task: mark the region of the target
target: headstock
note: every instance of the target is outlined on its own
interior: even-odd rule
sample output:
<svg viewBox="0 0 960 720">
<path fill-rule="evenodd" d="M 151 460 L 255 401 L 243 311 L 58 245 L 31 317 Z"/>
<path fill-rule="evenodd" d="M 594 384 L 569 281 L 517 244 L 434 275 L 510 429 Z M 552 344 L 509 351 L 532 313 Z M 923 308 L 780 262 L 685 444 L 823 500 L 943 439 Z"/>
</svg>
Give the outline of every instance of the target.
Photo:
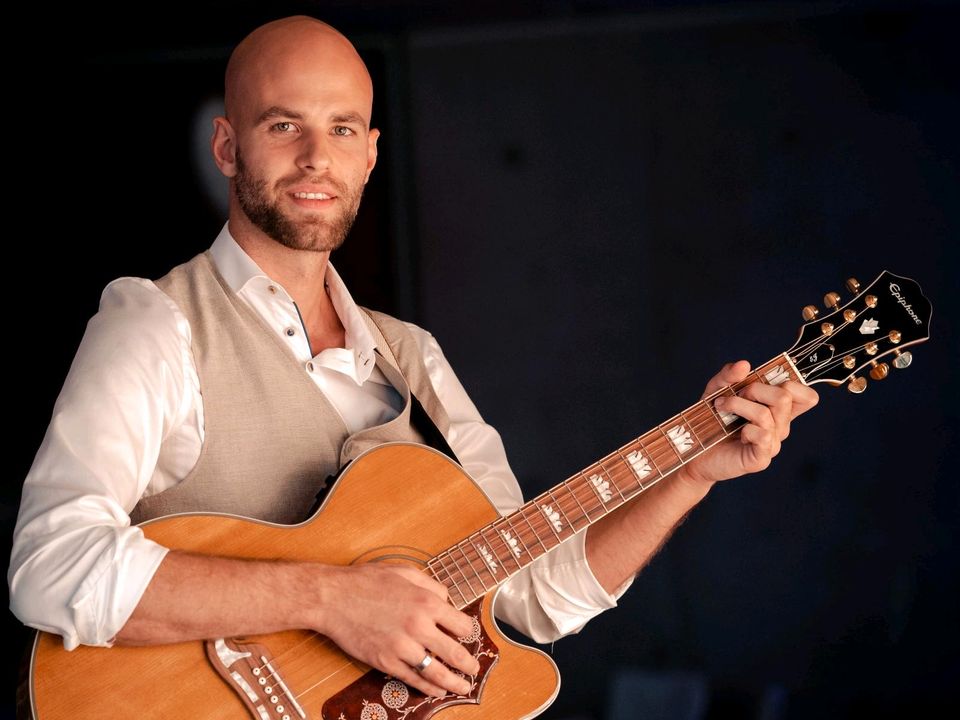
<svg viewBox="0 0 960 720">
<path fill-rule="evenodd" d="M 803 316 L 808 322 L 801 327 L 799 340 L 787 352 L 806 385 L 824 381 L 837 386 L 850 379 L 848 389 L 855 393 L 863 392 L 867 384 L 866 376 L 856 374 L 862 370 L 874 380 L 882 380 L 889 374 L 890 366 L 902 370 L 910 365 L 913 356 L 907 347 L 928 340 L 932 308 L 930 302 L 924 297 L 918 284 L 912 280 L 885 271 L 865 289 L 861 290 L 858 282 L 852 278 L 847 281 L 847 289 L 857 294 L 844 305 L 840 305 L 840 296 L 833 291 L 825 296 L 824 303 L 830 313 L 820 318 L 818 310 L 810 304 L 803 309 Z M 889 363 L 880 359 L 889 356 Z"/>
</svg>

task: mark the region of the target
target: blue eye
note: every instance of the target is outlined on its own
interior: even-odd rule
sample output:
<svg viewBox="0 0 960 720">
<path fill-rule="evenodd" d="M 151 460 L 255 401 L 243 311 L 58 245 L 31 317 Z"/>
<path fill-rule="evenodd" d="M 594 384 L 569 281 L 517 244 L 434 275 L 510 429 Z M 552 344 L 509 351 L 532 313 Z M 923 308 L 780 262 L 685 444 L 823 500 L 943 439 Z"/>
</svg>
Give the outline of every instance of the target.
<svg viewBox="0 0 960 720">
<path fill-rule="evenodd" d="M 281 133 L 289 133 L 295 129 L 295 125 L 291 122 L 287 121 L 284 121 L 276 123 L 272 126 L 272 129 Z"/>
<path fill-rule="evenodd" d="M 343 137 L 349 136 L 354 134 L 354 132 L 351 128 L 344 126 L 335 126 L 333 130 L 334 134 Z"/>
</svg>

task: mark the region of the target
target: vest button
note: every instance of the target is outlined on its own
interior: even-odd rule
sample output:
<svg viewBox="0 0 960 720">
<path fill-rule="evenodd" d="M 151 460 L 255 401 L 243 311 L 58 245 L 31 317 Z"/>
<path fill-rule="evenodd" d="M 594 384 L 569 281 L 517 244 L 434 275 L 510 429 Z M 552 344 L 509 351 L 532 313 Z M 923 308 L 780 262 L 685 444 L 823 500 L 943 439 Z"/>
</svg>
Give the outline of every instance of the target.
<svg viewBox="0 0 960 720">
<path fill-rule="evenodd" d="M 314 365 L 311 361 L 306 363 L 306 368 L 308 372 L 313 372 L 314 370 Z"/>
<path fill-rule="evenodd" d="M 268 291 L 272 294 L 276 294 L 277 290 L 276 286 L 272 284 L 268 286 Z"/>
<path fill-rule="evenodd" d="M 288 327 L 285 331 L 287 336 L 291 337 L 295 335 L 296 334 L 296 330 L 292 327 Z"/>
</svg>

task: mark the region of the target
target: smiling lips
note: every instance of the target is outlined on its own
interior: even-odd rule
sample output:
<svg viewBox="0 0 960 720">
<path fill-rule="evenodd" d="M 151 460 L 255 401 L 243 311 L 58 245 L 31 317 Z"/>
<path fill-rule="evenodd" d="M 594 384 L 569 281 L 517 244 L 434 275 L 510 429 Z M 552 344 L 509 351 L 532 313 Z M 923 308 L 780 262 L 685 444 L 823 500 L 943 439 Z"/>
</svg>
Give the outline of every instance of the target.
<svg viewBox="0 0 960 720">
<path fill-rule="evenodd" d="M 322 192 L 296 192 L 292 194 L 296 199 L 319 200 L 327 200 L 332 199 L 333 196 Z"/>
</svg>

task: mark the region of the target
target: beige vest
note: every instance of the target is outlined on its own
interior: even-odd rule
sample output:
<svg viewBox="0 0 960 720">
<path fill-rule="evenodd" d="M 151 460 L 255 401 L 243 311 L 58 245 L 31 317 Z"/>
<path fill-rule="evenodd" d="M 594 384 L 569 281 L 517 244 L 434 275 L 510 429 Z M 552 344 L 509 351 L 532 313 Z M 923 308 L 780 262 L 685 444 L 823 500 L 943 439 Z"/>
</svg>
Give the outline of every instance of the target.
<svg viewBox="0 0 960 720">
<path fill-rule="evenodd" d="M 377 365 L 405 400 L 403 410 L 394 420 L 350 435 L 341 418 L 280 337 L 243 300 L 237 297 L 217 270 L 208 251 L 173 270 L 155 283 L 177 303 L 191 325 L 193 357 L 198 371 L 204 411 L 204 440 L 198 461 L 187 477 L 174 487 L 141 499 L 130 515 L 135 524 L 158 516 L 194 511 L 229 513 L 287 524 L 304 520 L 326 478 L 366 450 L 384 442 L 400 440 L 422 441 L 421 436 L 411 424 L 411 389 L 439 430 L 446 436 L 450 422 L 434 391 L 414 337 L 401 321 L 379 313 L 363 312 L 378 348 Z"/>
</svg>

